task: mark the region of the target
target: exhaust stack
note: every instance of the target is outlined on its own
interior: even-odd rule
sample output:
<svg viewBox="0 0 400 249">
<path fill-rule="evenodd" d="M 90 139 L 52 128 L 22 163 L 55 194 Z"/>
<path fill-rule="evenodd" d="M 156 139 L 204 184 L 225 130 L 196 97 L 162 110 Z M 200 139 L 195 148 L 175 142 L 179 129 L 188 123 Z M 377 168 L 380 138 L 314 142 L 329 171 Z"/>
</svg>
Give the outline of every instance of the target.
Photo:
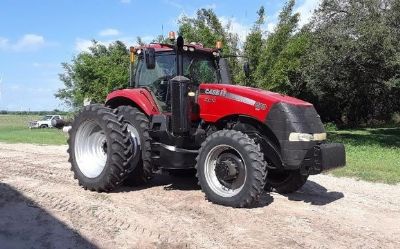
<svg viewBox="0 0 400 249">
<path fill-rule="evenodd" d="M 183 36 L 178 36 L 176 44 L 176 67 L 177 76 L 170 80 L 171 94 L 172 132 L 176 135 L 187 135 L 190 130 L 190 104 L 188 94 L 189 90 L 190 80 L 183 76 L 183 61 L 182 54 L 184 43 Z"/>
</svg>

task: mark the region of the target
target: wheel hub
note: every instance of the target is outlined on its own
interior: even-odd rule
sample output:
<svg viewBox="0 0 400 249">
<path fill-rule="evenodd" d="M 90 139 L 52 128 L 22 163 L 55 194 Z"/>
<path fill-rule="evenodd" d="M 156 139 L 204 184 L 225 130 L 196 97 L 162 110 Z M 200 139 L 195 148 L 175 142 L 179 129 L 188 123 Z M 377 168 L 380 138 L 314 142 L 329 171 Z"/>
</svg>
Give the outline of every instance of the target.
<svg viewBox="0 0 400 249">
<path fill-rule="evenodd" d="M 239 174 L 239 172 L 241 161 L 236 155 L 229 153 L 225 153 L 221 155 L 220 155 L 218 160 L 217 160 L 215 169 L 215 173 L 220 183 L 226 187 L 231 187 L 232 183 L 236 180 Z"/>
<path fill-rule="evenodd" d="M 231 146 L 227 145 L 218 145 L 211 150 L 207 156 L 205 164 L 205 173 L 207 180 L 214 192 L 215 192 L 222 196 L 227 197 L 236 195 L 242 189 L 245 182 L 246 176 L 246 167 L 239 152 Z"/>
<path fill-rule="evenodd" d="M 108 146 L 106 136 L 100 126 L 94 120 L 88 120 L 84 122 L 79 127 L 75 136 L 75 155 L 79 169 L 86 177 L 91 178 L 96 178 L 101 174 L 105 167 L 107 159 L 107 154 Z"/>
</svg>

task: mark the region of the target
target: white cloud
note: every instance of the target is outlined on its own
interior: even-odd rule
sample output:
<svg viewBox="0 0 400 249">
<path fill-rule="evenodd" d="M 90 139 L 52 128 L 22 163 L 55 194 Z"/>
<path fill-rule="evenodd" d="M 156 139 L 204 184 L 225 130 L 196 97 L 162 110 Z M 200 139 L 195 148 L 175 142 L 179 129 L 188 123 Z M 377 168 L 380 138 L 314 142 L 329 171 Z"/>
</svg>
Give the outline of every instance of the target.
<svg viewBox="0 0 400 249">
<path fill-rule="evenodd" d="M 47 63 L 36 62 L 32 63 L 32 66 L 36 68 L 47 69 L 59 68 L 60 66 L 60 64 L 58 63 Z"/>
<path fill-rule="evenodd" d="M 23 88 L 18 84 L 9 84 L 7 87 L 8 89 L 13 91 L 17 91 Z"/>
<path fill-rule="evenodd" d="M 141 38 L 144 43 L 151 43 L 155 38 L 154 36 L 150 35 L 144 35 L 146 36 L 142 36 Z"/>
<path fill-rule="evenodd" d="M 115 36 L 120 34 L 120 31 L 116 29 L 110 28 L 106 28 L 108 29 L 101 30 L 99 33 L 100 36 Z"/>
<path fill-rule="evenodd" d="M 33 34 L 25 34 L 21 39 L 17 41 L 17 43 L 13 45 L 13 47 L 16 51 L 31 50 L 35 50 L 43 46 L 44 46 L 45 42 L 44 37 L 39 35 Z"/>
<path fill-rule="evenodd" d="M 171 0 L 164 0 L 164 4 L 165 3 L 171 6 L 179 9 L 183 9 L 184 7 L 183 5 L 175 1 Z"/>
<path fill-rule="evenodd" d="M 314 10 L 318 8 L 321 2 L 321 0 L 304 0 L 304 1 L 296 10 L 296 12 L 300 13 L 300 17 L 299 26 L 301 27 L 310 22 L 313 14 Z"/>
<path fill-rule="evenodd" d="M 0 101 L 2 98 L 2 86 L 1 83 L 2 85 L 3 76 L 0 72 Z"/>
<path fill-rule="evenodd" d="M 127 47 L 131 46 L 135 46 L 138 45 L 136 39 L 136 37 L 118 37 L 114 39 L 104 40 L 97 40 L 96 38 L 97 43 L 100 44 L 107 46 L 116 41 L 122 41 Z M 87 39 L 77 38 L 75 41 L 75 50 L 78 52 L 89 52 L 89 47 L 93 44 L 91 39 Z M 155 39 L 155 37 L 150 35 L 146 35 L 141 37 L 144 43 L 149 43 Z"/>
<path fill-rule="evenodd" d="M 215 10 L 217 7 L 218 6 L 214 3 L 210 4 L 208 4 L 204 6 L 203 6 L 199 8 L 211 9 Z"/>
<path fill-rule="evenodd" d="M 8 47 L 8 43 L 9 43 L 8 39 L 1 37 L 0 38 L 0 49 L 6 49 Z"/>
<path fill-rule="evenodd" d="M 304 0 L 295 10 L 294 12 L 300 14 L 299 27 L 300 28 L 311 21 L 311 20 L 314 10 L 318 8 L 321 2 L 321 0 Z M 281 9 L 280 9 L 271 16 L 268 16 L 267 19 L 268 21 L 266 25 L 266 28 L 268 32 L 273 32 L 277 24 L 279 16 Z"/>
<path fill-rule="evenodd" d="M 30 86 L 25 83 L 9 83 L 5 82 L 2 86 L 2 99 L 0 99 L 0 110 L 4 109 L 7 110 L 16 110 L 20 111 L 25 110 L 51 110 L 55 108 L 61 109 L 60 108 L 64 109 L 59 100 L 54 97 L 54 93 L 62 86 L 60 82 L 53 82 L 46 84 L 42 84 L 35 86 Z M 24 98 L 20 98 L 19 96 L 24 96 Z"/>
<path fill-rule="evenodd" d="M 92 40 L 77 38 L 75 42 L 75 47 L 76 51 L 81 52 L 89 52 L 89 47 L 93 44 L 92 41 Z M 103 44 L 102 42 L 98 41 L 98 43 Z"/>
<path fill-rule="evenodd" d="M 18 52 L 29 51 L 33 51 L 38 49 L 46 45 L 46 43 L 44 37 L 40 35 L 34 34 L 26 34 L 14 43 L 10 42 L 8 39 L 0 37 L 0 49 L 8 51 L 14 51 Z"/>
<path fill-rule="evenodd" d="M 273 32 L 276 26 L 276 23 L 275 22 L 271 22 L 267 24 L 267 31 L 269 32 Z"/>
<path fill-rule="evenodd" d="M 248 33 L 250 32 L 251 27 L 241 23 L 234 18 L 230 18 L 223 16 L 222 16 L 218 19 L 220 19 L 222 25 L 224 26 L 228 25 L 230 26 L 229 29 L 230 32 L 238 34 L 238 36 L 241 42 L 244 42 Z"/>
</svg>

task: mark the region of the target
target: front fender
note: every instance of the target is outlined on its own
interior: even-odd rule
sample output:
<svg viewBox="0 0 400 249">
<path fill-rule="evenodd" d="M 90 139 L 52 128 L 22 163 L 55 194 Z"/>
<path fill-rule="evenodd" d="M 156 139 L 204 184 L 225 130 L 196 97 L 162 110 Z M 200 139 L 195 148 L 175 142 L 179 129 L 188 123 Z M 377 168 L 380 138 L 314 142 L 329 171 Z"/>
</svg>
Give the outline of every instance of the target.
<svg viewBox="0 0 400 249">
<path fill-rule="evenodd" d="M 106 101 L 106 105 L 115 108 L 121 105 L 133 105 L 141 109 L 148 116 L 152 115 L 161 114 L 158 107 L 150 92 L 148 90 L 141 88 L 136 89 L 127 89 L 117 90 L 110 93 L 107 97 Z"/>
</svg>

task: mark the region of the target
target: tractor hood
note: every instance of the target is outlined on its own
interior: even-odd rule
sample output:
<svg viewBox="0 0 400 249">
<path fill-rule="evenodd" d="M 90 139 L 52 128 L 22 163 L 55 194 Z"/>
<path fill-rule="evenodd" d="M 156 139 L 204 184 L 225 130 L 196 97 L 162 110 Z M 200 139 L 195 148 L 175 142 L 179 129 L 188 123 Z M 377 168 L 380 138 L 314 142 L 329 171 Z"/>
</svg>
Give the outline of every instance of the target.
<svg viewBox="0 0 400 249">
<path fill-rule="evenodd" d="M 235 85 L 221 84 L 200 84 L 200 96 L 199 103 L 202 109 L 202 118 L 208 121 L 214 122 L 223 117 L 229 115 L 245 115 L 253 117 L 264 123 L 269 113 L 273 106 L 279 103 L 284 103 L 290 106 L 293 106 L 301 108 L 313 108 L 313 105 L 307 102 L 295 98 L 272 92 L 260 89 L 249 87 Z"/>
<path fill-rule="evenodd" d="M 254 99 L 258 101 L 263 102 L 266 104 L 272 104 L 278 102 L 282 102 L 294 105 L 309 106 L 313 106 L 310 103 L 288 96 L 277 93 L 256 88 L 236 85 L 232 85 L 218 84 L 221 88 L 221 86 L 228 91 Z"/>
</svg>

